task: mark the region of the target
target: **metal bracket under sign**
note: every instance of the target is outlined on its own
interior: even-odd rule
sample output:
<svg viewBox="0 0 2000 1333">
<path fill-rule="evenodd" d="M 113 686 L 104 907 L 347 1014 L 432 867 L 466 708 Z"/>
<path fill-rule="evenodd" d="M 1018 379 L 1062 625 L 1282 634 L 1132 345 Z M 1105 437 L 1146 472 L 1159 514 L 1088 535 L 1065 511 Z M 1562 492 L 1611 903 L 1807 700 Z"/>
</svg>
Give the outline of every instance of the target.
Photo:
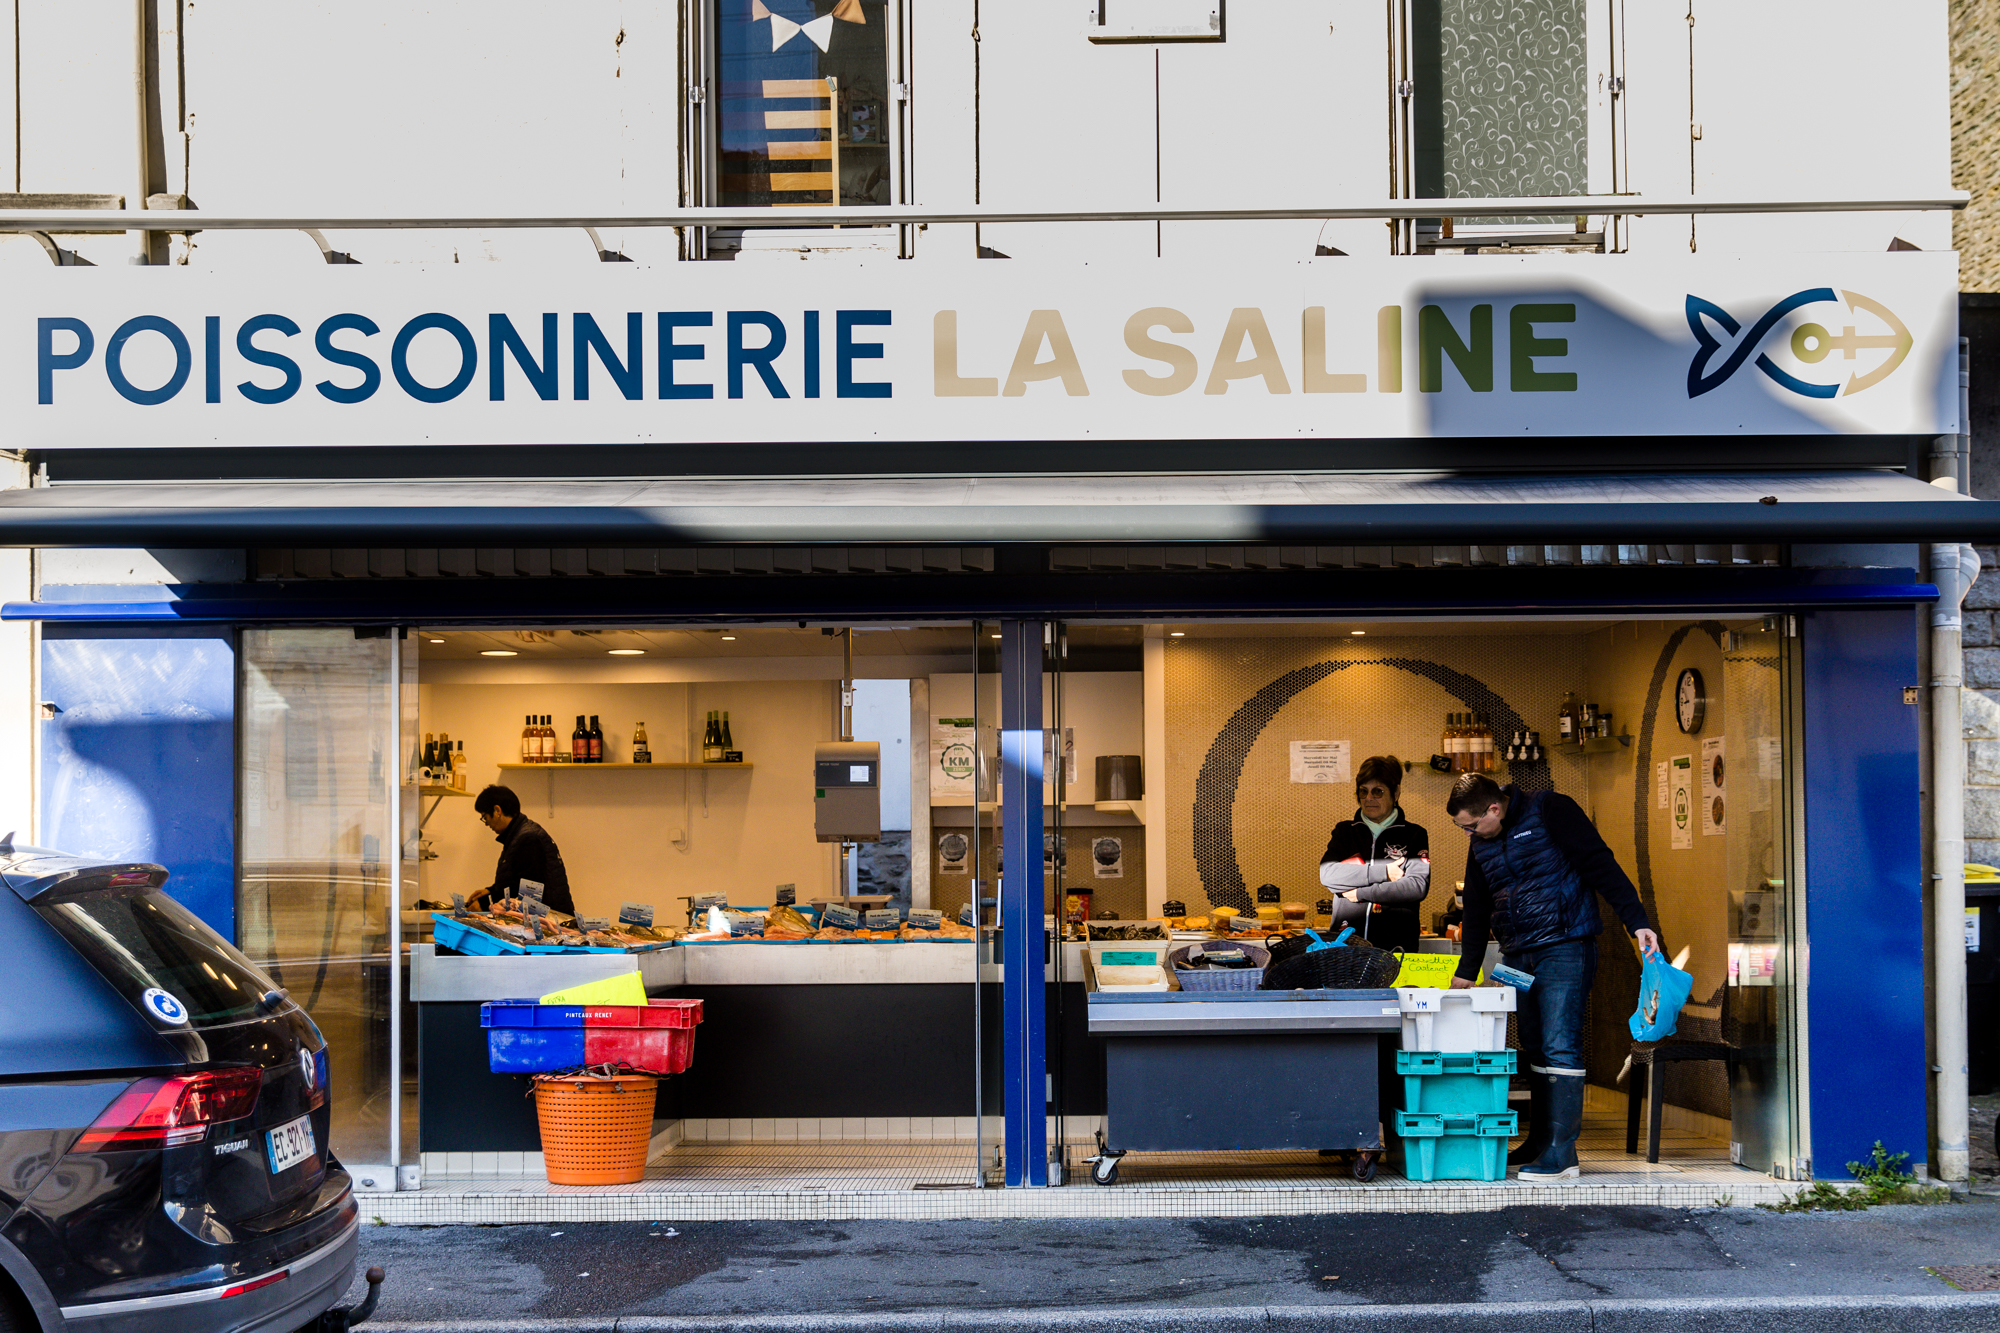
<svg viewBox="0 0 2000 1333">
<path fill-rule="evenodd" d="M 1223 0 L 1100 0 L 1088 5 L 1084 36 L 1093 43 L 1212 41 L 1224 41 Z"/>
</svg>

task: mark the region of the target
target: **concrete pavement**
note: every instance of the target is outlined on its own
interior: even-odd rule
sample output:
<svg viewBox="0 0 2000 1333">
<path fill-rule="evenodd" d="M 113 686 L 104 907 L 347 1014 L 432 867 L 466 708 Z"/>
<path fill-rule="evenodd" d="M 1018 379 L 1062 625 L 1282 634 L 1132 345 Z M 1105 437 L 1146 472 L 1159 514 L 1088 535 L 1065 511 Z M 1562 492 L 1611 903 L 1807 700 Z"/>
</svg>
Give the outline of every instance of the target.
<svg viewBox="0 0 2000 1333">
<path fill-rule="evenodd" d="M 1755 1326 L 1759 1332 L 1862 1329 L 2000 1330 L 2000 1294 L 1958 1292 L 1925 1268 L 2000 1263 L 2000 1201 L 1976 1198 L 1962 1204 L 1784 1216 L 1739 1209 L 1525 1208 L 1491 1213 L 1109 1221 L 595 1224 L 526 1227 L 364 1228 L 361 1258 L 390 1272 L 374 1327 L 385 1333 L 475 1333 L 540 1330 L 664 1333 L 847 1330 L 1096 1330 L 1363 1329 L 1378 1333 L 1456 1330 L 1664 1333 Z"/>
</svg>

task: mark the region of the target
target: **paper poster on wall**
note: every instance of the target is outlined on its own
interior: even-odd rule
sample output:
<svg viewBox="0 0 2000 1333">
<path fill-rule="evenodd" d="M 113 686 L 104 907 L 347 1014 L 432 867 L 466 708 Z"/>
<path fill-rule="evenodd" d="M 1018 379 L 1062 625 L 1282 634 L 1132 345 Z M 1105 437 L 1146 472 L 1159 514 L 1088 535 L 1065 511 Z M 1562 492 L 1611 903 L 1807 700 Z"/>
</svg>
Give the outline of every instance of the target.
<svg viewBox="0 0 2000 1333">
<path fill-rule="evenodd" d="M 1759 782 L 1776 782 L 1782 779 L 1782 742 L 1779 736 L 1758 737 L 1755 742 Z"/>
<path fill-rule="evenodd" d="M 1290 743 L 1290 782 L 1302 784 L 1333 784 L 1346 782 L 1350 776 L 1351 741 L 1347 740 L 1330 741 L 1294 741 Z"/>
<path fill-rule="evenodd" d="M 1724 749 L 1724 737 L 1705 738 L 1702 743 L 1700 780 L 1701 802 L 1701 827 L 1704 836 L 1719 836 L 1724 834 L 1726 825 L 1726 779 Z"/>
<path fill-rule="evenodd" d="M 1066 726 L 1063 730 L 1063 778 L 1066 785 L 1073 786 L 1077 781 L 1074 729 Z M 1044 741 L 1043 768 L 1045 786 L 1054 786 L 1056 772 L 1054 752 L 1054 731 L 1046 728 L 1043 733 Z"/>
<path fill-rule="evenodd" d="M 1671 804 L 1670 763 L 1664 760 L 1656 763 L 1656 807 L 1662 810 L 1670 809 Z"/>
<path fill-rule="evenodd" d="M 1101 836 L 1092 840 L 1091 855 L 1094 877 L 1113 879 L 1124 877 L 1124 868 L 1122 839 L 1115 836 Z"/>
<path fill-rule="evenodd" d="M 1675 850 L 1689 850 L 1693 847 L 1694 797 L 1693 760 L 1691 756 L 1673 756 L 1669 761 L 1671 793 L 1670 813 L 1672 833 L 1671 847 Z"/>
<path fill-rule="evenodd" d="M 970 850 L 970 840 L 965 834 L 950 830 L 938 838 L 938 850 L 939 872 L 945 874 L 968 874 L 968 861 Z"/>
<path fill-rule="evenodd" d="M 976 731 L 972 718 L 934 718 L 932 724 L 932 744 L 931 793 L 933 797 L 945 796 L 973 798 L 974 787 Z"/>
</svg>

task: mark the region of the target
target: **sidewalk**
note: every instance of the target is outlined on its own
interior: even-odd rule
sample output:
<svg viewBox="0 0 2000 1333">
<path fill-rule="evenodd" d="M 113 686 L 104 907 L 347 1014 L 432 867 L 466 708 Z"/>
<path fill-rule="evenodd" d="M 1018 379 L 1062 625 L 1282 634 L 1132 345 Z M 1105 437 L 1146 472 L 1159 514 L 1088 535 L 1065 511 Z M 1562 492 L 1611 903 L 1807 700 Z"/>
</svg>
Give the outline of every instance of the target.
<svg viewBox="0 0 2000 1333">
<path fill-rule="evenodd" d="M 1366 1329 L 1373 1333 L 1556 1330 L 1680 1333 L 1756 1327 L 1759 1333 L 2000 1329 L 2000 1292 L 1957 1291 L 1925 1268 L 1985 1266 L 2000 1287 L 2000 1201 L 1976 1198 L 1961 1204 L 1783 1216 L 1743 1209 L 1525 1208 L 1486 1213 L 1278 1218 L 804 1223 L 591 1224 L 520 1227 L 364 1227 L 361 1259 L 390 1273 L 372 1330 L 475 1333 L 485 1330 L 642 1333 L 849 1330 L 1135 1330 Z"/>
</svg>

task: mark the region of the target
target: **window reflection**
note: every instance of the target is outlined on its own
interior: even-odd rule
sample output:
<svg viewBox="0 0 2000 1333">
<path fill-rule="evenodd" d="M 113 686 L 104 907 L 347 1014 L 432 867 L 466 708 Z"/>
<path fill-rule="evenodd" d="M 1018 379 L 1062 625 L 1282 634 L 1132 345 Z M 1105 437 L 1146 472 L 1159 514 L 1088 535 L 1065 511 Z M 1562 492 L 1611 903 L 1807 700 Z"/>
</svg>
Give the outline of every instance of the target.
<svg viewBox="0 0 2000 1333">
<path fill-rule="evenodd" d="M 884 0 L 715 0 L 721 83 L 717 106 L 721 204 L 725 207 L 797 207 L 889 204 L 887 14 Z"/>
</svg>

